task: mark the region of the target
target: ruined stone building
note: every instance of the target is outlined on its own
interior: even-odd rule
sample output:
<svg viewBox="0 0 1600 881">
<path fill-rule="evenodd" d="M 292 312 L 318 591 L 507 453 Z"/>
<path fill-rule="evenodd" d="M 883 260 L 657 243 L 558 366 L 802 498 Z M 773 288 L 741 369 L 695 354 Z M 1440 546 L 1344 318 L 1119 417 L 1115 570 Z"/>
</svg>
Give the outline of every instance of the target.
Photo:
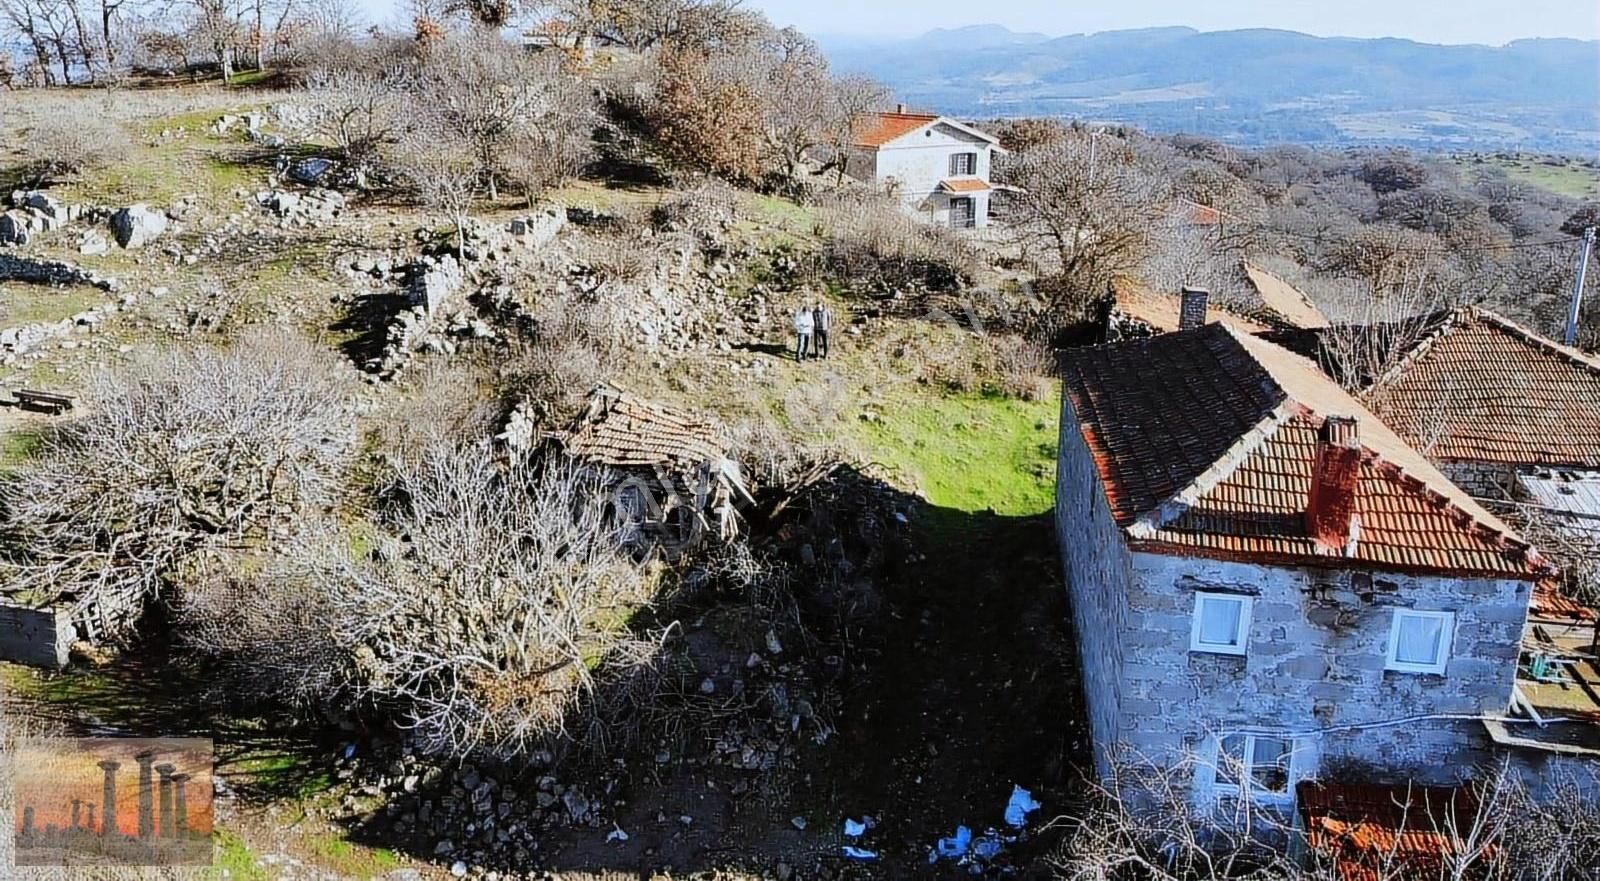
<svg viewBox="0 0 1600 881">
<path fill-rule="evenodd" d="M 1201 805 L 1242 798 L 1289 810 L 1299 781 L 1338 779 L 1451 785 L 1470 775 L 1498 749 L 1482 720 L 1506 717 L 1513 700 L 1522 633 L 1535 583 L 1551 574 L 1547 561 L 1307 359 L 1227 324 L 1211 324 L 1145 339 L 1072 351 L 1066 354 L 1056 516 L 1099 772 L 1108 776 L 1119 763 L 1181 769 L 1181 783 Z"/>
</svg>

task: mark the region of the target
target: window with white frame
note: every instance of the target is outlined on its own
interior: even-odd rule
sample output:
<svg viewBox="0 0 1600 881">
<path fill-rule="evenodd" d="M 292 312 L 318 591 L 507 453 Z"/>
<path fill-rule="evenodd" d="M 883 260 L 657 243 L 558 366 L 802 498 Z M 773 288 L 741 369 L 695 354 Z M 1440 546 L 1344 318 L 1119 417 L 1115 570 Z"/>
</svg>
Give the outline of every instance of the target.
<svg viewBox="0 0 1600 881">
<path fill-rule="evenodd" d="M 1239 655 L 1246 655 L 1251 613 L 1251 597 L 1241 595 L 1196 592 L 1191 637 L 1191 651 Z"/>
<path fill-rule="evenodd" d="M 950 155 L 950 175 L 955 176 L 969 176 L 977 174 L 977 153 L 958 153 Z"/>
<path fill-rule="evenodd" d="M 1444 674 L 1454 631 L 1454 613 L 1448 612 L 1395 609 L 1386 659 L 1386 668 L 1393 671 L 1428 674 Z"/>
<path fill-rule="evenodd" d="M 1255 801 L 1272 801 L 1291 798 L 1291 775 L 1294 741 L 1287 738 L 1263 734 L 1231 734 L 1218 737 L 1215 766 L 1214 793 L 1225 795 L 1248 795 Z"/>
</svg>

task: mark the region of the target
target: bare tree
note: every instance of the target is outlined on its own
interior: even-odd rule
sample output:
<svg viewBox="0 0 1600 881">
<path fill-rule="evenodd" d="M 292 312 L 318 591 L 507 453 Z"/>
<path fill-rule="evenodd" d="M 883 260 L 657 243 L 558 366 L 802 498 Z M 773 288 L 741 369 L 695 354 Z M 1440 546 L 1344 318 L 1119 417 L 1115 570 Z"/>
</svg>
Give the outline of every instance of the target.
<svg viewBox="0 0 1600 881">
<path fill-rule="evenodd" d="M 393 462 L 392 487 L 370 554 L 355 553 L 348 538 L 335 530 L 317 533 L 291 551 L 297 576 L 331 599 L 336 629 L 347 648 L 357 695 L 397 709 L 428 751 L 459 756 L 481 749 L 503 756 L 517 755 L 562 728 L 565 714 L 590 686 L 591 667 L 600 659 L 631 644 L 629 632 L 615 623 L 648 598 L 650 581 L 622 554 L 596 484 L 556 464 L 537 472 L 521 461 L 499 464 L 484 447 L 436 445 Z"/>
<path fill-rule="evenodd" d="M 749 24 L 751 17 L 740 10 L 741 0 L 553 0 L 528 4 L 538 12 L 561 21 L 579 33 L 589 34 L 635 51 L 643 52 L 662 43 L 670 42 L 699 47 L 722 42 Z"/>
<path fill-rule="evenodd" d="M 595 112 L 593 95 L 570 77 L 555 59 L 533 57 L 488 29 L 476 29 L 442 39 L 425 54 L 414 85 L 417 110 L 437 118 L 437 125 L 453 130 L 467 143 L 475 159 L 475 172 L 491 199 L 498 199 L 498 186 L 506 171 L 504 161 L 513 144 L 552 160 L 557 173 L 571 169 L 587 143 Z M 524 183 L 532 182 L 524 164 Z"/>
<path fill-rule="evenodd" d="M 1100 133 L 1074 132 L 1008 158 L 998 170 L 1002 181 L 1014 188 L 1006 197 L 1011 228 L 1023 245 L 1043 244 L 1053 253 L 1060 282 L 1052 312 L 1074 311 L 1103 291 L 1115 276 L 1136 271 L 1145 253 L 1151 228 L 1166 212 L 1167 181 L 1126 139 Z M 1062 302 L 1062 298 L 1076 298 L 1084 302 Z"/>
<path fill-rule="evenodd" d="M 248 337 L 227 352 L 204 349 L 177 352 L 116 374 L 99 376 L 90 390 L 88 414 L 47 438 L 38 456 L 0 483 L 1 545 L 9 549 L 0 566 L 6 590 L 74 601 L 78 616 L 113 634 L 183 568 L 227 549 L 257 541 L 332 502 L 356 443 L 349 416 L 350 385 L 338 375 L 327 353 L 282 335 Z"/>
<path fill-rule="evenodd" d="M 388 153 L 390 164 L 415 191 L 424 204 L 448 217 L 456 233 L 458 253 L 465 251 L 465 227 L 474 199 L 479 191 L 478 157 L 471 143 L 438 114 L 413 100 L 407 104 L 411 124 L 399 137 Z"/>
<path fill-rule="evenodd" d="M 344 158 L 358 168 L 365 168 L 377 159 L 383 150 L 393 145 L 404 122 L 403 114 L 408 105 L 406 94 L 407 74 L 396 67 L 381 71 L 343 68 L 314 70 L 308 77 L 307 101 L 318 133 L 332 141 Z"/>
</svg>

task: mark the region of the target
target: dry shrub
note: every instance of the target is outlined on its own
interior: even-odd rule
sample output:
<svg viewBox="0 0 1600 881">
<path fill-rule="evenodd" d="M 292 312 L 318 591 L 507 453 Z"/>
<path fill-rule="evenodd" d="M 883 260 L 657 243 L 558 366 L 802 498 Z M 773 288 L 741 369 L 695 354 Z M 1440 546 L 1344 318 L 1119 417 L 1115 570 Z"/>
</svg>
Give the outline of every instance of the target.
<svg viewBox="0 0 1600 881">
<path fill-rule="evenodd" d="M 353 384 L 330 353 L 281 332 L 247 337 L 227 351 L 199 348 L 179 351 L 94 380 L 87 393 L 86 415 L 46 438 L 39 455 L 0 483 L 0 545 L 9 550 L 0 562 L 0 580 L 9 591 L 32 592 L 47 598 L 75 598 L 79 618 L 96 612 L 94 620 L 114 629 L 166 584 L 218 554 L 292 529 L 301 518 L 333 504 L 357 445 L 352 420 Z"/>
<path fill-rule="evenodd" d="M 1020 335 L 989 336 L 992 377 L 999 391 L 1008 396 L 1031 401 L 1041 400 L 1049 394 L 1055 361 L 1051 351 L 1040 343 Z"/>
<path fill-rule="evenodd" d="M 76 174 L 108 166 L 128 156 L 130 146 L 128 137 L 118 125 L 97 113 L 87 104 L 64 105 L 61 112 L 37 115 L 22 133 L 22 150 L 39 183 L 70 174 Z"/>
<path fill-rule="evenodd" d="M 920 287 L 935 290 L 953 290 L 970 281 L 979 267 L 978 253 L 955 232 L 914 218 L 886 198 L 851 198 L 824 209 L 827 237 L 823 253 L 826 264 L 836 275 L 850 283 L 880 290 Z"/>
<path fill-rule="evenodd" d="M 652 578 L 619 553 L 618 539 L 596 482 L 557 464 L 537 470 L 520 460 L 498 465 L 484 447 L 438 445 L 394 462 L 393 486 L 372 553 L 357 554 L 344 534 L 326 531 L 298 549 L 295 569 L 332 599 L 337 630 L 350 655 L 355 693 L 394 709 L 428 752 L 459 757 L 480 750 L 499 756 L 520 755 L 563 728 L 567 711 L 592 688 L 592 664 L 637 645 L 621 621 L 650 598 Z"/>
<path fill-rule="evenodd" d="M 590 392 L 600 383 L 612 379 L 620 348 L 616 343 L 614 319 L 601 305 L 572 298 L 549 297 L 542 300 L 530 310 L 536 327 L 534 340 L 523 348 L 511 369 L 511 383 L 516 397 L 534 403 L 545 423 L 551 426 L 565 425 L 582 409 Z"/>
</svg>

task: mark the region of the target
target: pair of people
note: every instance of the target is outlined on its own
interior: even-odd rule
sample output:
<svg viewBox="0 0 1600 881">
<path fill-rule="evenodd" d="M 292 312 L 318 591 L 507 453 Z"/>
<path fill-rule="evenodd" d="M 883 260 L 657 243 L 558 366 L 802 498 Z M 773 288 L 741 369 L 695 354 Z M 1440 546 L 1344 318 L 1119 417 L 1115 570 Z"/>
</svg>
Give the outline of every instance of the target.
<svg viewBox="0 0 1600 881">
<path fill-rule="evenodd" d="M 807 357 L 828 358 L 832 316 L 831 309 L 819 301 L 814 306 L 804 307 L 794 313 L 794 329 L 796 336 L 795 355 L 796 361 L 804 361 Z"/>
</svg>

